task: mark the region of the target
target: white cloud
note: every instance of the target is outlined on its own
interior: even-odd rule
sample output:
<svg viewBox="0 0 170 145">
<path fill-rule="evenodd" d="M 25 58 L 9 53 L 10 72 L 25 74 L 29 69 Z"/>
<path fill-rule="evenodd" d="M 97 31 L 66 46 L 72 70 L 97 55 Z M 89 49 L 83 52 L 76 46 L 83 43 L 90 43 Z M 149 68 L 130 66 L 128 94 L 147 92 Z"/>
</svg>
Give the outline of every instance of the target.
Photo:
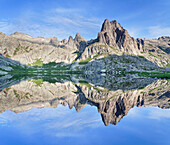
<svg viewBox="0 0 170 145">
<path fill-rule="evenodd" d="M 99 30 L 101 26 L 100 21 L 101 23 L 101 20 L 95 17 L 87 17 L 85 12 L 81 9 L 61 9 L 61 8 L 59 9 L 51 10 L 51 12 L 47 12 L 45 16 L 44 22 L 54 26 L 55 25 L 58 29 L 62 29 L 67 31 L 71 33 L 72 35 L 72 36 L 76 34 L 78 32 L 82 34 L 90 35 L 94 35 L 94 31 L 95 31 L 97 36 L 97 29 Z"/>
<path fill-rule="evenodd" d="M 81 12 L 82 10 L 83 9 L 71 8 L 57 8 L 53 10 L 53 12 L 60 13 L 76 13 L 74 12 L 78 13 L 76 12 Z"/>
<path fill-rule="evenodd" d="M 51 17 L 50 17 L 45 21 L 52 24 L 58 24 L 67 26 L 72 25 L 79 26 L 81 25 L 72 19 L 64 17 L 58 16 L 53 17 L 55 16 Z"/>
<path fill-rule="evenodd" d="M 133 38 L 138 38 L 141 30 L 138 28 L 130 28 L 126 29 L 128 30 L 130 36 L 135 37 Z"/>
<path fill-rule="evenodd" d="M 66 132 L 59 132 L 54 135 L 57 137 L 77 137 L 82 135 L 80 133 Z"/>
<path fill-rule="evenodd" d="M 170 110 L 168 109 L 162 109 L 158 108 L 160 109 L 156 108 L 158 109 L 152 109 L 150 113 L 149 114 L 149 118 L 159 120 L 166 119 L 170 119 Z"/>
<path fill-rule="evenodd" d="M 60 40 L 65 39 L 63 38 L 68 38 L 70 35 L 74 37 L 77 32 L 79 32 L 83 37 L 84 35 L 88 39 L 92 37 L 93 36 L 97 36 L 97 33 L 101 26 L 100 23 L 100 19 L 93 17 L 86 17 L 86 12 L 85 12 L 81 9 L 74 9 L 56 8 L 58 9 L 53 9 L 48 11 L 44 11 L 43 15 L 38 14 L 34 12 L 30 11 L 22 12 L 24 13 L 20 16 L 16 18 L 4 21 L 0 20 L 0 31 L 8 35 L 15 32 L 22 32 L 30 35 L 35 37 L 39 36 L 46 37 L 56 37 Z"/>
<path fill-rule="evenodd" d="M 162 36 L 170 36 L 170 27 L 165 27 L 158 25 L 156 26 L 152 26 L 148 28 L 149 35 L 152 37 L 157 37 L 155 38 Z"/>
<path fill-rule="evenodd" d="M 135 107 L 129 111 L 128 116 L 129 117 L 137 118 L 141 118 L 142 116 L 142 118 L 158 120 L 158 121 L 161 120 L 166 119 L 170 119 L 170 110 L 168 109 L 162 109 L 158 107 Z"/>
<path fill-rule="evenodd" d="M 0 32 L 2 32 L 8 34 L 9 34 L 11 30 L 13 30 L 15 26 L 14 25 L 9 23 L 10 22 L 4 21 L 0 21 Z"/>
<path fill-rule="evenodd" d="M 163 36 L 170 36 L 170 27 L 164 27 L 160 25 L 156 25 L 158 26 L 141 27 L 128 27 L 127 29 L 130 35 L 131 36 L 135 38 L 157 38 Z"/>
<path fill-rule="evenodd" d="M 86 128 L 90 129 L 99 127 L 103 125 L 100 114 L 97 113 L 97 109 L 95 107 L 87 106 L 82 110 L 78 113 L 73 109 L 69 110 L 68 106 L 66 107 L 60 105 L 56 108 L 49 108 L 37 109 L 35 108 L 31 110 L 20 113 L 15 114 L 15 113 L 10 111 L 6 111 L 1 114 L 0 115 L 0 125 L 13 126 L 14 126 L 25 133 L 32 134 L 38 133 L 40 132 L 44 134 L 50 134 L 53 136 L 61 137 L 70 136 L 78 136 L 83 135 L 82 132 Z M 71 129 L 71 134 L 70 132 Z"/>
</svg>

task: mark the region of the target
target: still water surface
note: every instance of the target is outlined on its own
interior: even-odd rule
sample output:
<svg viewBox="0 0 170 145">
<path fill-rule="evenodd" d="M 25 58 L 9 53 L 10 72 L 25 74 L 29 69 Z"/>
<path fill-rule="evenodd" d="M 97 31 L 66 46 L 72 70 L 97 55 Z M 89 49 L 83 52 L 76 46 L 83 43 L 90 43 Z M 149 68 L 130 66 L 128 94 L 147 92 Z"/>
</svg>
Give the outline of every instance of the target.
<svg viewBox="0 0 170 145">
<path fill-rule="evenodd" d="M 77 145 L 85 145 L 96 144 L 107 145 L 111 144 L 120 145 L 124 144 L 128 145 L 137 144 L 141 145 L 145 144 L 152 145 L 166 145 L 170 144 L 170 98 L 169 93 L 170 83 L 168 80 L 146 79 L 136 79 L 118 78 L 109 80 L 105 77 L 97 77 L 92 79 L 88 78 L 82 79 L 82 77 L 75 78 L 52 78 L 48 79 L 42 78 L 19 78 L 8 76 L 0 78 L 1 85 L 0 100 L 0 145 L 49 145 L 53 144 L 62 145 L 72 144 Z"/>
</svg>

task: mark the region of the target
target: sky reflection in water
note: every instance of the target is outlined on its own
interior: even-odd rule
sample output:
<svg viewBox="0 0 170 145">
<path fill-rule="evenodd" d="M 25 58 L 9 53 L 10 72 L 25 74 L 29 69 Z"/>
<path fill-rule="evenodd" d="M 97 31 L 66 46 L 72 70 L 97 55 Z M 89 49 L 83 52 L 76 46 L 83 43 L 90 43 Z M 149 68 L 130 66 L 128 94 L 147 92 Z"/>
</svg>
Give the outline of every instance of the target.
<svg viewBox="0 0 170 145">
<path fill-rule="evenodd" d="M 0 93 L 0 145 L 50 145 L 57 144 L 65 145 L 69 144 L 80 145 L 90 145 L 95 144 L 104 145 L 113 144 L 120 145 L 124 144 L 129 145 L 144 145 L 166 145 L 170 144 L 170 136 L 169 134 L 170 126 L 169 91 L 169 86 L 170 84 L 168 80 L 144 79 L 130 79 L 125 81 L 123 77 L 109 80 L 107 79 L 110 77 L 100 77 L 100 79 L 85 79 L 88 81 L 71 82 L 68 80 L 62 81 L 59 79 L 52 83 L 49 81 L 43 81 L 39 84 L 34 80 L 29 80 L 20 82 L 15 78 L 10 79 L 6 78 L 1 78 L 1 87 L 4 88 Z M 98 87 L 96 83 L 101 84 Z M 116 79 L 120 81 L 117 83 Z M 116 84 L 112 86 L 109 84 Z M 149 106 L 147 107 L 140 107 L 142 106 Z M 16 81 L 15 85 L 12 84 Z M 159 106 L 160 108 L 154 106 Z M 13 112 L 8 110 L 13 110 Z"/>
<path fill-rule="evenodd" d="M 18 145 L 20 144 L 25 145 L 34 144 L 38 145 L 53 144 L 99 144 L 142 144 L 162 144 L 167 145 L 170 143 L 169 139 L 170 121 L 170 110 L 166 109 L 162 109 L 155 107 L 135 107 L 130 110 L 127 116 L 124 117 L 117 125 L 113 125 L 105 126 L 102 121 L 100 115 L 95 107 L 87 106 L 77 113 L 75 109 L 70 109 L 66 107 L 60 105 L 56 108 L 50 108 L 34 109 L 21 113 L 16 114 L 10 111 L 6 111 L 0 114 L 0 139 L 1 137 L 0 144 L 5 145 Z"/>
</svg>

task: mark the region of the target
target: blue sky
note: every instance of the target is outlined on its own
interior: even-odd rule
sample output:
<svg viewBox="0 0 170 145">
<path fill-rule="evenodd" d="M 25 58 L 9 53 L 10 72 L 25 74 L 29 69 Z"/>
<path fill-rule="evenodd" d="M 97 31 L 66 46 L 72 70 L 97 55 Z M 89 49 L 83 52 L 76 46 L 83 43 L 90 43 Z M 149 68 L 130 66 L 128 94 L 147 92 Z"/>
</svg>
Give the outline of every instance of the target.
<svg viewBox="0 0 170 145">
<path fill-rule="evenodd" d="M 70 35 L 74 37 L 77 32 L 87 39 L 96 38 L 97 34 L 100 30 L 104 19 L 114 20 L 116 19 L 123 27 L 127 29 L 130 34 L 131 35 L 136 38 L 138 37 L 143 38 L 156 38 L 163 35 L 170 36 L 170 0 L 68 0 L 4 0 L 0 0 L 0 31 L 8 35 L 15 32 L 22 32 L 31 35 L 35 37 L 39 36 L 48 37 L 58 37 L 59 40 L 70 37 Z"/>
</svg>

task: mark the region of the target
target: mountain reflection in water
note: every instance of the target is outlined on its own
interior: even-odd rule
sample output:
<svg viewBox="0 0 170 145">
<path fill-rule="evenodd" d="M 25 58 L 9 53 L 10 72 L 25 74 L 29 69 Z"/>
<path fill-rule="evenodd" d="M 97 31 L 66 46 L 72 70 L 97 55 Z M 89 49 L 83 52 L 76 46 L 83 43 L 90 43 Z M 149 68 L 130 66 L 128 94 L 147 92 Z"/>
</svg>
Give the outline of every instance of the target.
<svg viewBox="0 0 170 145">
<path fill-rule="evenodd" d="M 64 107 L 68 105 L 70 109 L 75 108 L 78 113 L 87 105 L 93 106 L 97 107 L 98 111 L 101 115 L 103 121 L 106 126 L 110 123 L 116 125 L 122 118 L 128 114 L 129 110 L 135 106 L 139 107 L 144 106 L 157 106 L 164 109 L 170 108 L 170 94 L 169 87 L 170 89 L 170 84 L 169 80 L 161 80 L 150 78 L 136 78 L 132 75 L 122 76 L 96 75 L 81 76 L 81 75 L 46 76 L 12 76 L 9 75 L 0 77 L 0 113 L 9 110 L 13 111 L 17 113 L 27 111 L 34 108 L 42 108 L 47 107 L 56 108 L 61 103 Z"/>
</svg>

